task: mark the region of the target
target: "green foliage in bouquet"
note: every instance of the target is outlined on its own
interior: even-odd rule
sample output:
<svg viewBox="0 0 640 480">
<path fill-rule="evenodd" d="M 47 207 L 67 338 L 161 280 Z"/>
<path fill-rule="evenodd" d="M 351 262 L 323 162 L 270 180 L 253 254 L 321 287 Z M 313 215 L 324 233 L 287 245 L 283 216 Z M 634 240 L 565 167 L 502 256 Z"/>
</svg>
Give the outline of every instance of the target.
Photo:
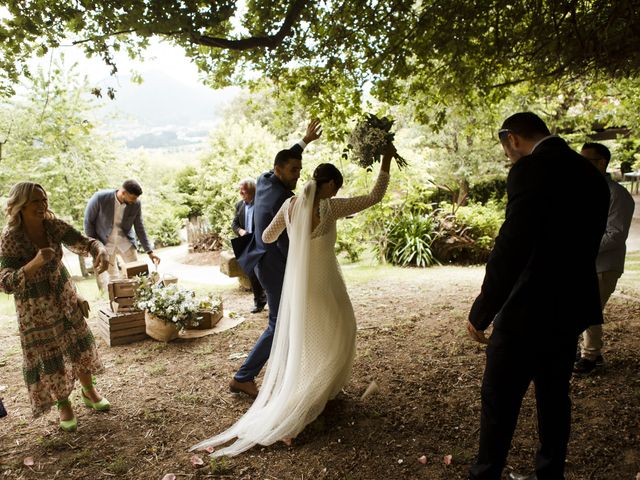
<svg viewBox="0 0 640 480">
<path fill-rule="evenodd" d="M 387 117 L 379 118 L 373 114 L 368 113 L 364 119 L 357 123 L 349 138 L 347 147 L 343 152 L 343 158 L 347 159 L 351 158 L 354 163 L 370 171 L 374 163 L 379 162 L 384 148 L 394 140 L 395 134 L 390 131 L 395 122 Z M 399 168 L 407 166 L 406 160 L 396 153 L 394 156 Z"/>
</svg>

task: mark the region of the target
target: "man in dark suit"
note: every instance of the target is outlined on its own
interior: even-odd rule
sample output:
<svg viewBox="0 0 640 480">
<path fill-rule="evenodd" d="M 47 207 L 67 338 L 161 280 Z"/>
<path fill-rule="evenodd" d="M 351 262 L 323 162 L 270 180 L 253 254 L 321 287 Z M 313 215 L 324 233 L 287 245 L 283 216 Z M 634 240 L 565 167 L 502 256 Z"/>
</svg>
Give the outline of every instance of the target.
<svg viewBox="0 0 640 480">
<path fill-rule="evenodd" d="M 266 291 L 269 310 L 269 321 L 267 327 L 230 383 L 231 392 L 243 392 L 253 397 L 257 396 L 258 390 L 254 380 L 268 359 L 273 339 L 285 270 L 288 248 L 288 237 L 285 231 L 275 243 L 265 244 L 262 240 L 262 233 L 270 223 L 286 199 L 292 196 L 301 172 L 302 164 L 302 153 L 307 144 L 320 137 L 321 131 L 319 121 L 315 120 L 308 125 L 304 139 L 290 149 L 279 151 L 275 158 L 273 170 L 262 174 L 257 182 L 253 216 L 254 226 L 254 234 L 249 244 L 238 258 L 239 264 L 248 275 L 254 272 Z"/>
<path fill-rule="evenodd" d="M 487 264 L 482 288 L 470 311 L 467 329 L 473 339 L 488 344 L 481 395 L 482 403 L 479 453 L 475 464 L 469 469 L 470 480 L 500 480 L 523 398 L 532 380 L 535 386 L 538 420 L 539 446 L 536 457 L 536 474 L 527 475 L 509 474 L 510 479 L 564 480 L 564 468 L 570 429 L 570 409 L 569 386 L 579 334 L 589 326 L 603 323 L 595 261 L 606 224 L 609 200 L 608 188 L 601 174 L 583 157 L 569 148 L 564 140 L 550 134 L 544 122 L 533 113 L 517 113 L 505 120 L 498 134 L 505 153 L 513 163 L 507 181 L 508 202 L 504 221 Z M 494 331 L 488 341 L 483 332 L 492 322 Z"/>
<path fill-rule="evenodd" d="M 239 192 L 242 199 L 235 205 L 235 215 L 232 224 L 232 229 L 237 236 L 242 237 L 252 233 L 254 223 L 253 218 L 254 208 L 254 200 L 256 188 L 256 182 L 252 179 L 244 179 L 239 182 Z M 254 299 L 254 307 L 251 313 L 258 313 L 262 311 L 266 304 L 266 295 L 264 289 L 257 278 L 255 271 L 248 275 L 250 281 Z"/>
</svg>

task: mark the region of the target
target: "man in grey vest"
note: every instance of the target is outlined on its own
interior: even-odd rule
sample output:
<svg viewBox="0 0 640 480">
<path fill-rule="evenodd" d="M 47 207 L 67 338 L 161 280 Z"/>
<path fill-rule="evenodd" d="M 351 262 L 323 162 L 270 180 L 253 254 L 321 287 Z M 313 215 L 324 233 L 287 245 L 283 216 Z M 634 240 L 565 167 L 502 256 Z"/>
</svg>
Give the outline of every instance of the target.
<svg viewBox="0 0 640 480">
<path fill-rule="evenodd" d="M 605 232 L 602 238 L 596 262 L 596 268 L 598 277 L 600 300 L 603 309 L 616 287 L 617 282 L 624 270 L 626 247 L 625 243 L 629 232 L 635 205 L 633 198 L 625 188 L 613 180 L 606 172 L 611 156 L 609 149 L 604 145 L 597 143 L 585 143 L 580 153 L 592 163 L 606 178 L 610 193 L 608 218 Z M 602 325 L 592 325 L 584 332 L 581 352 L 577 354 L 574 370 L 575 374 L 589 374 L 599 365 L 603 363 L 603 358 L 601 353 L 603 345 L 603 332 Z"/>
</svg>

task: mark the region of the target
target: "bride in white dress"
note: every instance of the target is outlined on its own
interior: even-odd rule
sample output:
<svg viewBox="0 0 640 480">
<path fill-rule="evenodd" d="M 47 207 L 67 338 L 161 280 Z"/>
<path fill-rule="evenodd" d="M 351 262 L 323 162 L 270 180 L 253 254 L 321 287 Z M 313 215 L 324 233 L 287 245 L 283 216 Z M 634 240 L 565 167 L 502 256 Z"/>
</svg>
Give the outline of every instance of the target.
<svg viewBox="0 0 640 480">
<path fill-rule="evenodd" d="M 342 175 L 336 167 L 330 164 L 321 164 L 314 172 L 313 179 L 306 183 L 302 195 L 287 200 L 262 235 L 265 243 L 275 242 L 286 227 L 290 240 L 287 264 L 273 343 L 263 383 L 256 399 L 247 412 L 229 429 L 192 447 L 191 451 L 222 445 L 234 439 L 231 445 L 213 452 L 212 456 L 233 456 L 243 452 L 257 444 L 269 445 L 281 440 L 287 443 L 322 413 L 327 401 L 335 397 L 349 380 L 355 352 L 356 324 L 353 310 L 335 254 L 336 228 L 337 219 L 359 212 L 379 202 L 385 194 L 389 179 L 389 166 L 396 149 L 391 145 L 384 152 L 377 181 L 370 194 L 349 198 L 333 198 L 342 184 Z"/>
</svg>

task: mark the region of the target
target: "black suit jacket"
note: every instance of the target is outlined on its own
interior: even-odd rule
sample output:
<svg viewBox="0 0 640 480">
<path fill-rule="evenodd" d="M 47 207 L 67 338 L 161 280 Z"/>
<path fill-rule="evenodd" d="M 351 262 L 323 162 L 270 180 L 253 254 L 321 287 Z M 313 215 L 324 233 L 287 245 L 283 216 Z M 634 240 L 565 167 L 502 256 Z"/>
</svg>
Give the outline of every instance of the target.
<svg viewBox="0 0 640 480">
<path fill-rule="evenodd" d="M 595 261 L 607 220 L 609 193 L 604 177 L 589 161 L 569 148 L 564 140 L 554 137 L 543 141 L 533 153 L 518 160 L 511 169 L 507 181 L 508 202 L 504 221 L 487 264 L 485 277 L 481 290 L 470 311 L 469 320 L 478 330 L 485 330 L 493 320 L 495 329 L 520 336 L 542 335 L 552 339 L 554 335 L 577 334 L 589 326 L 603 323 Z"/>
<path fill-rule="evenodd" d="M 254 224 L 253 238 L 244 251 L 238 258 L 239 264 L 246 273 L 251 274 L 254 268 L 264 255 L 268 254 L 268 261 L 283 269 L 287 258 L 289 240 L 285 230 L 276 242 L 266 245 L 262 240 L 262 233 L 271 222 L 286 199 L 293 196 L 293 192 L 286 187 L 282 183 L 276 176 L 272 170 L 261 175 L 256 181 L 256 193 L 254 199 L 254 210 L 253 214 Z M 302 147 L 296 143 L 290 150 L 302 153 Z"/>
<path fill-rule="evenodd" d="M 241 228 L 246 230 L 245 223 L 245 201 L 241 200 L 235 204 L 235 209 L 236 211 L 231 227 L 235 234 L 239 235 L 238 230 Z"/>
</svg>

